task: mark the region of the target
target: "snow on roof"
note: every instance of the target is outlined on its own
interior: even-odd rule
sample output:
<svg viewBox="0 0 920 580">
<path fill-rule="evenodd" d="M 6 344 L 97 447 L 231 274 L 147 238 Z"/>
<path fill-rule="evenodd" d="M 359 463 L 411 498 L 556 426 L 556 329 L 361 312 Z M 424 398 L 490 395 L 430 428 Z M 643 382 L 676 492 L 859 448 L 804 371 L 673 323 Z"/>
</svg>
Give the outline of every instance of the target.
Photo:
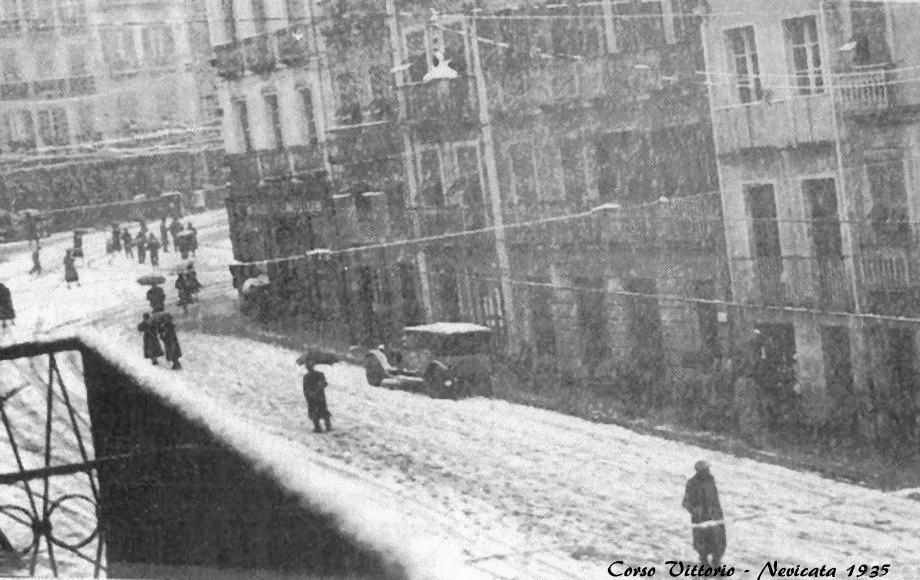
<svg viewBox="0 0 920 580">
<path fill-rule="evenodd" d="M 478 332 L 492 332 L 489 327 L 463 322 L 438 322 L 429 324 L 409 327 L 405 327 L 404 331 L 417 332 L 424 332 L 440 334 L 458 334 Z"/>
</svg>

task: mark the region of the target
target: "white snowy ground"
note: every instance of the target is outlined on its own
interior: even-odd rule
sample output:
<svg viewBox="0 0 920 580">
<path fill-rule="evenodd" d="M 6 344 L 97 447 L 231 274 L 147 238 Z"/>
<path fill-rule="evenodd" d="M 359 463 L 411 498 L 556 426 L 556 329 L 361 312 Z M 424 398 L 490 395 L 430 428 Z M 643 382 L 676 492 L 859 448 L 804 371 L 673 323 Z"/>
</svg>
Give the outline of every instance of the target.
<svg viewBox="0 0 920 580">
<path fill-rule="evenodd" d="M 373 486 L 407 513 L 427 522 L 428 531 L 462 548 L 475 566 L 499 577 L 603 578 L 611 561 L 659 565 L 658 575 L 665 575 L 664 560 L 693 558 L 687 514 L 680 507 L 684 484 L 696 459 L 710 461 L 729 523 L 726 562 L 741 569 L 740 577 L 754 578 L 768 560 L 807 565 L 836 565 L 839 578 L 850 564 L 892 564 L 888 578 L 920 580 L 920 502 L 781 468 L 523 406 L 481 399 L 452 402 L 367 386 L 360 369 L 346 365 L 332 367 L 328 394 L 335 430 L 329 434 L 312 434 L 300 388 L 300 372 L 292 351 L 246 340 L 182 333 L 184 377 L 253 428 L 285 437 L 307 458 Z M 28 279 L 28 249 L 14 250 L 0 266 L 0 277 L 11 287 L 21 319 L 15 333 L 22 337 L 63 324 L 93 321 L 101 315 L 112 337 L 141 347 L 133 325 L 144 305 L 143 291 L 133 280 L 144 270 L 119 258 L 112 267 L 92 257 L 102 255 L 104 233 L 87 237 L 89 266 L 81 270 L 83 288 L 66 291 L 60 270 L 37 281 Z M 231 259 L 222 212 L 197 217 L 203 247 L 196 262 L 207 293 L 232 292 L 225 264 Z M 175 256 L 167 254 L 166 265 L 173 264 Z M 61 256 L 69 238 L 59 244 Z"/>
</svg>

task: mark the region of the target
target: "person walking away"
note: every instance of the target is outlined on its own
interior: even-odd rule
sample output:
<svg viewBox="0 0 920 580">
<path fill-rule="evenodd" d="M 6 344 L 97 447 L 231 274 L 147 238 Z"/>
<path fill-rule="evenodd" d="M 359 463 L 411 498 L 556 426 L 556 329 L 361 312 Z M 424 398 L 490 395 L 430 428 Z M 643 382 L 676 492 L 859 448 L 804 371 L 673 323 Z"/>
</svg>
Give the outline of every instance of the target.
<svg viewBox="0 0 920 580">
<path fill-rule="evenodd" d="M 151 265 L 155 267 L 159 265 L 159 252 L 161 245 L 153 232 L 150 232 L 147 239 L 147 248 L 149 252 Z"/>
<path fill-rule="evenodd" d="M 33 249 L 32 254 L 32 260 L 33 266 L 29 273 L 32 274 L 41 275 L 42 271 L 42 268 L 40 260 L 40 253 L 41 247 L 40 243 L 36 243 Z"/>
<path fill-rule="evenodd" d="M 169 229 L 172 239 L 173 247 L 178 249 L 179 243 L 177 237 L 181 230 L 182 229 L 179 220 L 174 216 L 170 224 Z"/>
<path fill-rule="evenodd" d="M 314 426 L 314 432 L 322 432 L 320 421 L 322 420 L 325 424 L 327 432 L 331 430 L 331 415 L 328 409 L 325 393 L 325 389 L 328 385 L 324 374 L 316 369 L 315 366 L 309 366 L 307 374 L 303 377 L 303 388 L 304 394 L 308 407 L 308 415 Z"/>
<path fill-rule="evenodd" d="M 142 333 L 143 341 L 143 356 L 151 360 L 152 365 L 158 365 L 157 359 L 165 354 L 159 338 L 157 326 L 151 318 L 150 313 L 144 313 L 142 322 L 138 326 L 138 331 Z"/>
<path fill-rule="evenodd" d="M 75 283 L 80 287 L 79 276 L 75 264 L 75 260 L 72 249 L 67 249 L 63 261 L 65 272 L 65 281 L 69 290 L 71 283 Z"/>
<path fill-rule="evenodd" d="M 126 256 L 133 259 L 133 240 L 131 235 L 127 228 L 123 228 L 121 235 L 121 239 L 124 250 Z"/>
<path fill-rule="evenodd" d="M 113 250 L 119 252 L 122 250 L 121 237 L 121 232 L 118 224 L 113 224 L 111 231 L 111 239 Z"/>
<path fill-rule="evenodd" d="M 187 267 L 185 275 L 185 279 L 186 285 L 189 295 L 191 301 L 197 301 L 197 294 L 201 291 L 202 286 L 197 278 L 197 274 L 193 264 L 189 263 Z"/>
<path fill-rule="evenodd" d="M 195 254 L 198 247 L 197 232 L 196 228 L 192 224 L 191 222 L 188 222 L 186 228 L 188 232 L 190 232 L 189 240 L 188 240 L 190 252 L 193 258 L 195 257 Z"/>
<path fill-rule="evenodd" d="M 163 312 L 165 309 L 165 303 L 166 297 L 164 289 L 155 283 L 146 293 L 146 297 L 151 307 L 151 309 L 154 313 Z"/>
<path fill-rule="evenodd" d="M 11 293 L 7 286 L 0 281 L 0 326 L 4 329 L 6 328 L 8 323 L 15 326 L 15 311 L 13 306 Z"/>
<path fill-rule="evenodd" d="M 171 315 L 167 313 L 163 313 L 158 316 L 157 323 L 158 331 L 164 347 L 164 352 L 166 360 L 172 363 L 172 370 L 181 370 L 181 365 L 179 361 L 182 355 L 174 323 Z"/>
<path fill-rule="evenodd" d="M 135 239 L 135 245 L 137 249 L 138 264 L 145 264 L 146 260 L 147 249 L 146 240 L 146 236 L 143 231 L 139 231 Z"/>
<path fill-rule="evenodd" d="M 726 533 L 722 511 L 715 482 L 709 470 L 709 466 L 707 462 L 700 460 L 695 465 L 696 474 L 688 480 L 683 501 L 683 506 L 691 515 L 693 542 L 694 548 L 699 555 L 701 565 L 718 568 L 726 548 Z"/>
<path fill-rule="evenodd" d="M 169 253 L 169 230 L 166 221 L 166 217 L 162 216 L 159 228 L 160 230 L 160 240 L 162 245 L 162 249 L 164 253 Z"/>
<path fill-rule="evenodd" d="M 181 259 L 186 261 L 189 257 L 190 249 L 190 236 L 186 235 L 184 231 L 182 231 L 177 238 L 176 244 L 176 248 L 179 250 Z"/>
<path fill-rule="evenodd" d="M 191 302 L 192 298 L 185 273 L 179 272 L 175 285 L 179 298 L 178 305 L 182 307 L 184 312 L 188 312 L 188 306 Z"/>
</svg>

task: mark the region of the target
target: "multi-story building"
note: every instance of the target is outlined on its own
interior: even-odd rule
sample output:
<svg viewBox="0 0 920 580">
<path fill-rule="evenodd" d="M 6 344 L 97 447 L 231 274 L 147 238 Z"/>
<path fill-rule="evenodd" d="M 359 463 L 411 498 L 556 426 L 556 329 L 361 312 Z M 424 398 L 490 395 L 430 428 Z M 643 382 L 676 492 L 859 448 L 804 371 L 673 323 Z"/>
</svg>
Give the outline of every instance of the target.
<svg viewBox="0 0 920 580">
<path fill-rule="evenodd" d="M 11 209 L 59 207 L 122 200 L 138 194 L 156 195 L 163 191 L 200 189 L 216 166 L 205 162 L 204 150 L 215 148 L 217 112 L 213 69 L 209 65 L 210 53 L 205 15 L 199 2 L 164 0 L 144 3 L 114 0 L 11 0 L 2 4 L 2 29 L 0 33 L 0 60 L 3 66 L 0 87 L 0 151 L 5 156 L 4 173 L 7 197 Z"/>
<path fill-rule="evenodd" d="M 733 298 L 749 305 L 747 323 L 760 329 L 767 342 L 768 357 L 778 366 L 793 364 L 804 410 L 817 423 L 834 420 L 848 425 L 862 409 L 902 409 L 887 418 L 906 425 L 916 417 L 916 326 L 890 317 L 912 318 L 918 316 L 918 269 L 914 233 L 920 209 L 914 177 L 917 171 L 919 57 L 914 50 L 920 31 L 915 25 L 920 9 L 916 4 L 878 1 L 791 0 L 767 6 L 755 1 L 711 0 L 704 22 L 707 63 Z M 798 395 L 777 392 L 778 398 Z"/>
<path fill-rule="evenodd" d="M 238 272 L 251 272 L 262 263 L 279 273 L 321 260 L 319 251 L 296 261 L 284 259 L 324 248 L 355 251 L 335 252 L 336 274 L 327 269 L 319 285 L 307 275 L 290 288 L 288 276 L 275 276 L 276 291 L 287 297 L 305 292 L 307 304 L 334 304 L 347 314 L 352 340 L 378 341 L 400 325 L 425 319 L 478 321 L 496 328 L 513 350 L 527 345 L 537 353 L 591 368 L 612 354 L 678 363 L 717 355 L 725 338 L 726 318 L 715 304 L 662 298 L 725 298 L 724 251 L 717 177 L 704 83 L 698 76 L 703 60 L 695 2 L 608 2 L 514 8 L 486 1 L 476 13 L 456 3 L 266 0 L 213 0 L 208 6 L 217 65 L 226 83 L 221 93 L 226 143 L 238 169 L 230 212 Z"/>
</svg>

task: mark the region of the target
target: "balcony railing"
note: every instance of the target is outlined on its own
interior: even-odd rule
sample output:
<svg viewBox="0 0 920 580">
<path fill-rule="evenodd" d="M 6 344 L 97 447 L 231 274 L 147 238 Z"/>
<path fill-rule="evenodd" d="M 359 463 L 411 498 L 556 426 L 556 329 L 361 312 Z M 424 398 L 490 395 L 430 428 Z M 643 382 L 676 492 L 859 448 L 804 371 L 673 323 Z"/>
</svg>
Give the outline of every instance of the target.
<svg viewBox="0 0 920 580">
<path fill-rule="evenodd" d="M 910 252 L 907 248 L 889 247 L 862 249 L 861 263 L 862 267 L 862 283 L 868 291 L 879 292 L 898 292 L 906 290 L 918 285 L 912 273 Z"/>
<path fill-rule="evenodd" d="M 725 108 L 714 111 L 713 124 L 719 151 L 723 153 L 763 147 L 782 149 L 807 144 L 833 141 L 835 124 L 832 100 L 828 94 L 798 97 L 777 101 L 763 101 Z"/>
<path fill-rule="evenodd" d="M 13 82 L 0 84 L 0 100 L 20 100 L 29 98 L 31 95 L 31 84 L 27 82 Z"/>
<path fill-rule="evenodd" d="M 846 311 L 853 309 L 852 288 L 844 257 L 787 257 L 774 256 L 745 259 L 738 258 L 735 262 L 736 273 L 749 280 L 750 285 L 745 293 L 747 302 L 766 305 L 817 308 Z"/>
<path fill-rule="evenodd" d="M 33 92 L 35 97 L 40 98 L 60 98 L 65 96 L 68 92 L 68 86 L 67 79 L 47 79 L 49 80 L 33 81 Z"/>
<path fill-rule="evenodd" d="M 455 79 L 444 79 L 422 83 L 413 83 L 402 87 L 406 97 L 409 121 L 414 123 L 425 122 L 436 122 L 452 124 L 461 121 L 468 121 L 474 118 L 473 95 L 470 78 L 466 77 L 459 77 Z"/>
<path fill-rule="evenodd" d="M 85 76 L 73 77 L 69 79 L 70 94 L 73 96 L 79 96 L 93 94 L 95 91 L 95 77 L 87 75 Z"/>
<path fill-rule="evenodd" d="M 259 150 L 257 153 L 258 165 L 260 177 L 264 180 L 281 179 L 291 175 L 288 154 L 286 150 L 282 149 L 276 150 Z"/>
<path fill-rule="evenodd" d="M 402 149 L 398 137 L 398 133 L 389 122 L 371 122 L 330 128 L 331 139 L 330 144 L 332 163 L 344 165 L 386 159 Z"/>
<path fill-rule="evenodd" d="M 838 74 L 838 102 L 843 112 L 861 113 L 882 111 L 894 104 L 895 93 L 893 84 L 894 74 L 890 64 L 856 67 L 851 71 Z"/>
<path fill-rule="evenodd" d="M 302 24 L 294 24 L 286 28 L 261 34 L 214 47 L 214 56 L 212 63 L 217 70 L 217 75 L 227 79 L 238 79 L 246 72 L 256 74 L 265 74 L 275 70 L 278 64 L 289 66 L 303 66 L 309 61 L 309 48 L 306 25 Z"/>
</svg>

